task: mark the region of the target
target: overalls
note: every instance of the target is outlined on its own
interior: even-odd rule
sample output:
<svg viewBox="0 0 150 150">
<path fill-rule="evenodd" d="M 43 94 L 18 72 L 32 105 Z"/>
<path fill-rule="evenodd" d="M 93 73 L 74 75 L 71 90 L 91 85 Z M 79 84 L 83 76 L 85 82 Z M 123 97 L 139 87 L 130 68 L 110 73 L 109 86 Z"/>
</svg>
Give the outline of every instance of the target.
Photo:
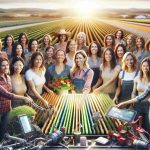
<svg viewBox="0 0 150 150">
<path fill-rule="evenodd" d="M 134 80 L 135 77 L 137 76 L 138 72 L 137 70 L 134 77 L 132 80 L 123 80 L 125 75 L 125 71 L 123 71 L 122 78 L 122 82 L 120 94 L 118 100 L 119 103 L 124 101 L 127 100 L 131 99 L 131 94 L 133 90 Z"/>
<path fill-rule="evenodd" d="M 84 89 L 85 82 L 84 78 L 85 78 L 90 69 L 88 69 L 84 74 L 82 78 L 81 79 L 77 78 L 74 78 L 72 81 L 72 82 L 75 87 L 75 91 L 78 93 L 82 93 L 83 87 Z"/>
</svg>

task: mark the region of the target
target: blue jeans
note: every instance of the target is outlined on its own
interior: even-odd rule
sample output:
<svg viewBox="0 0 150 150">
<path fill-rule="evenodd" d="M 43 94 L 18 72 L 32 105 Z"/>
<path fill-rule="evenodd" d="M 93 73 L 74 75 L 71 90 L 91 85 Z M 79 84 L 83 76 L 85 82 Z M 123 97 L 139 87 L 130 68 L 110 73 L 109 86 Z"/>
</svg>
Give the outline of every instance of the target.
<svg viewBox="0 0 150 150">
<path fill-rule="evenodd" d="M 4 112 L 6 113 L 0 113 L 0 142 L 4 137 L 5 133 L 7 132 L 8 118 L 9 112 Z"/>
</svg>

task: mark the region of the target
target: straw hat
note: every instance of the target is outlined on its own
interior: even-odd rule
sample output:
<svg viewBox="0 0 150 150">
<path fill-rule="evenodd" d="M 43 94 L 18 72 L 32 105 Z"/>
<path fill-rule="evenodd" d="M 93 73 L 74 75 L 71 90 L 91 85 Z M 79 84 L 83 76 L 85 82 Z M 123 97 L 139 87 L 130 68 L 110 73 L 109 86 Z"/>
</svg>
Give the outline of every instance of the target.
<svg viewBox="0 0 150 150">
<path fill-rule="evenodd" d="M 70 32 L 66 32 L 66 30 L 64 29 L 60 29 L 59 32 L 54 32 L 52 33 L 54 36 L 65 35 L 69 36 L 71 33 Z"/>
</svg>

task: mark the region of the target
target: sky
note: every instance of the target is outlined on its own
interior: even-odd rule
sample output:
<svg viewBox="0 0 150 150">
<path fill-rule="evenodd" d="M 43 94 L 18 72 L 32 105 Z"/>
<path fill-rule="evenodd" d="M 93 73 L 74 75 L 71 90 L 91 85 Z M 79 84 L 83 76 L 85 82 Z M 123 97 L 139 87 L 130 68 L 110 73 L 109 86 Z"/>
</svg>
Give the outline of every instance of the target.
<svg viewBox="0 0 150 150">
<path fill-rule="evenodd" d="M 52 9 L 68 8 L 79 9 L 77 8 L 84 9 L 86 6 L 86 9 L 95 9 L 112 8 L 135 8 L 150 9 L 150 0 L 0 0 L 0 8 L 6 8 L 4 9 L 15 8 L 35 8 Z"/>
</svg>

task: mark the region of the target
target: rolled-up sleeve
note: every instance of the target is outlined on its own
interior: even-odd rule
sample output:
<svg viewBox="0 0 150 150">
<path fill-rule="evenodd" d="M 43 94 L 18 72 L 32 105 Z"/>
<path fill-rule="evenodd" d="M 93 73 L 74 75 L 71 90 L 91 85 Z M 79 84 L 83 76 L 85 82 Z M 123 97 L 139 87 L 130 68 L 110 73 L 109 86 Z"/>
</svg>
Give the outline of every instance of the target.
<svg viewBox="0 0 150 150">
<path fill-rule="evenodd" d="M 139 102 L 140 102 L 144 100 L 145 99 L 150 97 L 150 84 L 148 87 L 144 92 L 144 93 L 136 97 L 138 103 Z"/>
<path fill-rule="evenodd" d="M 0 97 L 4 97 L 4 98 L 12 100 L 14 97 L 13 93 L 8 92 L 7 90 L 0 85 Z"/>
<path fill-rule="evenodd" d="M 84 90 L 88 90 L 89 93 L 91 89 L 91 85 L 93 78 L 94 74 L 93 70 L 90 69 L 87 75 L 85 80 L 85 84 L 83 90 L 84 92 Z"/>
</svg>

